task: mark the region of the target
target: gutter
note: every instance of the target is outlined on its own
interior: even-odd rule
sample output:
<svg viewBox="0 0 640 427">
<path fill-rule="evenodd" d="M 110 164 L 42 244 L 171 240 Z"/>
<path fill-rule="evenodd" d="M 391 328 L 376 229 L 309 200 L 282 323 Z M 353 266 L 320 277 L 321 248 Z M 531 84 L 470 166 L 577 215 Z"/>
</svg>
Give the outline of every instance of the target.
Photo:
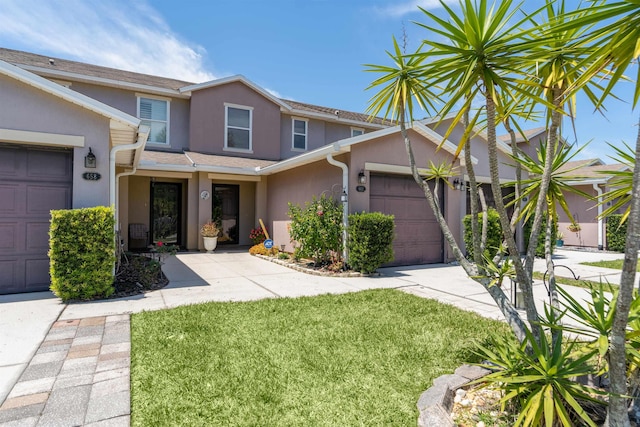
<svg viewBox="0 0 640 427">
<path fill-rule="evenodd" d="M 598 249 L 603 251 L 603 218 L 601 217 L 603 210 L 602 203 L 602 199 L 603 191 L 598 184 L 594 183 L 593 186 L 594 190 L 596 190 L 598 199 L 597 207 L 598 229 Z"/>
<path fill-rule="evenodd" d="M 349 212 L 348 207 L 348 176 L 349 170 L 346 164 L 336 160 L 333 157 L 333 153 L 329 153 L 326 157 L 327 162 L 332 165 L 341 168 L 343 172 L 343 192 L 341 196 L 341 200 L 343 209 L 343 228 L 342 232 L 343 242 L 343 258 L 345 269 L 348 262 L 348 255 L 347 244 L 348 234 L 347 230 L 348 224 L 348 216 Z M 334 144 L 335 151 L 339 151 L 339 147 Z"/>
</svg>

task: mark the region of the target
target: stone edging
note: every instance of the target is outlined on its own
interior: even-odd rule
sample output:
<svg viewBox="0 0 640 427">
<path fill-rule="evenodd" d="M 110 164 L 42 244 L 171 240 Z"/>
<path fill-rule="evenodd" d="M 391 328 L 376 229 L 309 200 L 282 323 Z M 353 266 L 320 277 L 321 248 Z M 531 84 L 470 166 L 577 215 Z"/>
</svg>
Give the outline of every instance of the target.
<svg viewBox="0 0 640 427">
<path fill-rule="evenodd" d="M 376 277 L 380 276 L 380 273 L 365 274 L 358 272 L 353 272 L 337 273 L 326 271 L 321 271 L 308 268 L 298 264 L 294 263 L 289 260 L 283 260 L 273 257 L 263 255 L 256 254 L 252 256 L 255 256 L 292 269 L 298 271 L 308 274 L 320 276 L 333 277 Z"/>
<path fill-rule="evenodd" d="M 433 381 L 433 386 L 422 393 L 417 402 L 417 407 L 419 412 L 418 423 L 418 427 L 455 427 L 455 423 L 451 419 L 450 415 L 453 407 L 453 403 L 456 390 L 462 387 L 470 382 L 480 378 L 490 373 L 490 371 L 478 366 L 466 365 L 462 365 L 455 370 L 454 374 L 448 374 L 440 376 Z"/>
</svg>

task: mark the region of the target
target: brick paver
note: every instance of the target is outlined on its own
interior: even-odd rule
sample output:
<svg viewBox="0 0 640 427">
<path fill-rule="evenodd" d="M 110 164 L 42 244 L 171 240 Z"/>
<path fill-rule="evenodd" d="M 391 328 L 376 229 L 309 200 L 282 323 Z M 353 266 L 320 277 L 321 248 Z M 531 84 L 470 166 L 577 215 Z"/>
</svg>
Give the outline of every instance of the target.
<svg viewBox="0 0 640 427">
<path fill-rule="evenodd" d="M 74 425 L 99 426 L 129 426 L 130 415 L 130 320 L 128 315 L 114 315 L 62 321 L 55 322 L 29 364 L 0 408 L 0 427 L 21 426 Z"/>
</svg>

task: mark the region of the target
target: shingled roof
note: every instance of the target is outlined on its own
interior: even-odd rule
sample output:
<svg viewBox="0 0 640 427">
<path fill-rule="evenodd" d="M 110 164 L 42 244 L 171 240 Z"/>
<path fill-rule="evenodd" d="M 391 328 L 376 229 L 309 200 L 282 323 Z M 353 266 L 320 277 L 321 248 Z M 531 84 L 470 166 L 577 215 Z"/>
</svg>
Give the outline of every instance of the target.
<svg viewBox="0 0 640 427">
<path fill-rule="evenodd" d="M 0 48 L 0 60 L 19 66 L 33 67 L 37 68 L 38 73 L 50 71 L 51 73 L 62 72 L 70 73 L 116 81 L 126 82 L 136 84 L 156 87 L 173 90 L 177 90 L 181 87 L 192 84 L 191 82 L 127 71 L 84 63 L 46 56 L 20 51 L 3 48 Z"/>
<path fill-rule="evenodd" d="M 4 61 L 36 73 L 44 75 L 55 76 L 61 73 L 67 73 L 107 80 L 115 83 L 123 82 L 177 91 L 184 87 L 193 85 L 196 83 L 163 77 L 133 72 L 42 55 L 4 48 L 0 48 L 0 60 Z M 369 116 L 365 114 L 309 104 L 285 99 L 280 99 L 295 110 L 303 112 L 318 113 L 334 116 L 338 118 L 360 122 L 365 126 L 369 123 L 386 126 L 393 125 L 388 121 L 377 117 L 370 121 Z"/>
</svg>

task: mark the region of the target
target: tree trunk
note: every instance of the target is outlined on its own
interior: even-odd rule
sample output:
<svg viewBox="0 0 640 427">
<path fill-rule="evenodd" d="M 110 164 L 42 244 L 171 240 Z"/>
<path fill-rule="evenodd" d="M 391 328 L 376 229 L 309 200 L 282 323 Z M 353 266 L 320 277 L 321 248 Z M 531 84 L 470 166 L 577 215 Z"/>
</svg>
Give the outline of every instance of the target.
<svg viewBox="0 0 640 427">
<path fill-rule="evenodd" d="M 521 342 L 525 339 L 526 326 L 515 307 L 511 303 L 500 287 L 496 286 L 490 286 L 490 278 L 483 278 L 478 275 L 477 266 L 471 263 L 465 258 L 445 220 L 429 186 L 422 178 L 419 173 L 416 163 L 411 143 L 404 120 L 400 119 L 400 125 L 401 133 L 405 146 L 409 160 L 412 175 L 417 184 L 422 188 L 428 203 L 433 212 L 442 231 L 445 239 L 450 246 L 455 257 L 470 278 L 472 278 L 483 286 L 493 298 L 518 340 Z"/>
<path fill-rule="evenodd" d="M 482 241 L 475 238 L 478 234 L 478 196 L 479 192 L 476 179 L 475 172 L 473 167 L 472 160 L 470 141 L 467 136 L 464 142 L 464 149 L 465 165 L 469 179 L 469 183 L 471 220 L 472 240 L 473 247 L 474 261 L 478 267 L 479 273 L 480 275 L 484 274 L 484 264 L 482 256 L 483 250 Z M 469 121 L 469 108 L 467 107 L 463 117 L 463 124 L 465 128 L 465 135 L 468 135 L 467 130 L 470 124 Z"/>
<path fill-rule="evenodd" d="M 636 142 L 635 157 L 635 164 L 633 174 L 632 199 L 629 216 L 627 222 L 627 236 L 623 266 L 620 283 L 618 299 L 616 303 L 616 311 L 610 337 L 610 364 L 609 373 L 611 385 L 608 418 L 610 427 L 626 427 L 630 426 L 627 410 L 627 399 L 623 396 L 627 394 L 625 334 L 628 321 L 629 312 L 632 299 L 638 260 L 638 250 L 640 243 L 640 127 Z"/>
<path fill-rule="evenodd" d="M 496 134 L 495 106 L 492 94 L 486 93 L 487 121 L 487 137 L 488 153 L 491 181 L 491 187 L 495 202 L 495 206 L 499 216 L 505 242 L 516 272 L 517 281 L 522 291 L 525 308 L 530 327 L 532 334 L 537 341 L 541 333 L 541 329 L 538 323 L 538 314 L 533 296 L 531 274 L 527 275 L 523 266 L 513 233 L 511 232 L 510 221 L 507 215 L 502 195 L 502 189 L 500 183 L 497 149 Z"/>
</svg>

